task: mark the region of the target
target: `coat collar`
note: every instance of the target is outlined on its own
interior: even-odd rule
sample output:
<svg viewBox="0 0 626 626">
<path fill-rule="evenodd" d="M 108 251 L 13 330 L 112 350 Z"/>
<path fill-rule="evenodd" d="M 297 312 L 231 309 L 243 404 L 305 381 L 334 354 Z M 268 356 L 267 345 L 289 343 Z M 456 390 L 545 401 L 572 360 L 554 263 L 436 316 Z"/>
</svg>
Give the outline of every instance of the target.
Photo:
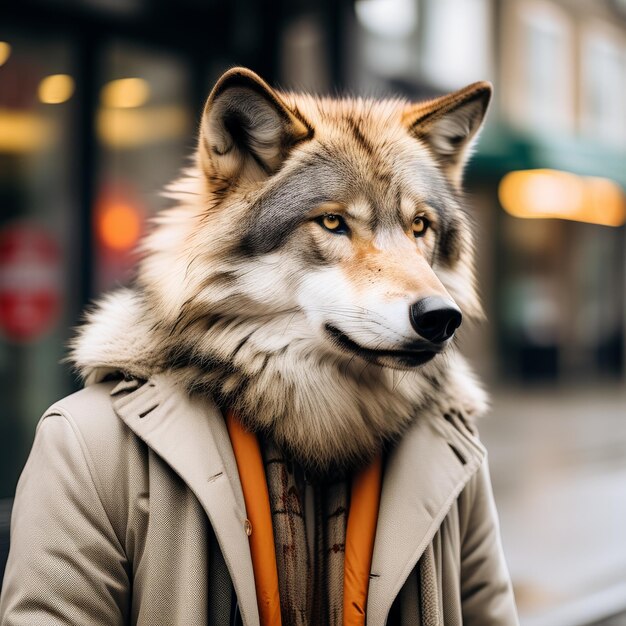
<svg viewBox="0 0 626 626">
<path fill-rule="evenodd" d="M 225 423 L 217 406 L 208 398 L 190 396 L 165 375 L 159 375 L 142 385 L 135 381 L 123 381 L 112 390 L 114 410 L 127 426 L 172 468 L 194 493 L 207 515 L 213 528 L 232 580 L 245 626 L 258 626 L 259 622 L 251 557 L 245 523 L 246 519 L 245 507 L 235 461 Z"/>
<path fill-rule="evenodd" d="M 143 385 L 135 381 L 123 381 L 112 390 L 114 410 L 127 426 L 166 462 L 185 482 L 195 494 L 211 522 L 235 588 L 244 624 L 248 626 L 258 626 L 259 622 L 251 557 L 245 528 L 246 514 L 236 463 L 224 421 L 218 408 L 209 398 L 193 397 L 164 374 L 156 376 Z M 368 625 L 383 625 L 395 597 L 431 540 L 459 494 L 483 462 L 485 451 L 481 443 L 461 425 L 440 415 L 417 419 L 388 458 L 383 483 L 372 566 L 372 576 L 368 598 Z"/>
<path fill-rule="evenodd" d="M 472 476 L 478 471 L 485 457 L 485 449 L 460 421 L 449 415 L 430 415 L 416 420 L 387 459 L 383 482 L 371 572 L 367 609 L 367 625 L 384 625 L 394 599 L 436 533 L 456 499 Z"/>
</svg>

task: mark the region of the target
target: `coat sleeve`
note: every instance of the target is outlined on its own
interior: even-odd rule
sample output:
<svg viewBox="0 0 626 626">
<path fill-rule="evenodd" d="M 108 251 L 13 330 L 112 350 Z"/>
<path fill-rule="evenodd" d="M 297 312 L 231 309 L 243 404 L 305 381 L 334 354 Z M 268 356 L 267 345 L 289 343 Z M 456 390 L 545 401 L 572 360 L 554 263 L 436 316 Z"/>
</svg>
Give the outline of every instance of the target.
<svg viewBox="0 0 626 626">
<path fill-rule="evenodd" d="M 501 544 L 498 519 L 494 501 L 488 467 L 486 459 L 481 468 L 466 488 L 461 498 L 462 539 L 461 556 L 461 587 L 463 622 L 464 626 L 518 626 L 518 619 L 512 587 Z"/>
<path fill-rule="evenodd" d="M 69 415 L 56 411 L 46 414 L 40 423 L 30 455 L 18 485 L 11 522 L 11 543 L 0 602 L 0 626 L 53 626 L 81 624 L 116 626 L 125 624 L 128 611 L 129 584 L 128 565 L 124 550 L 115 533 L 96 489 L 89 456 L 81 436 Z"/>
</svg>

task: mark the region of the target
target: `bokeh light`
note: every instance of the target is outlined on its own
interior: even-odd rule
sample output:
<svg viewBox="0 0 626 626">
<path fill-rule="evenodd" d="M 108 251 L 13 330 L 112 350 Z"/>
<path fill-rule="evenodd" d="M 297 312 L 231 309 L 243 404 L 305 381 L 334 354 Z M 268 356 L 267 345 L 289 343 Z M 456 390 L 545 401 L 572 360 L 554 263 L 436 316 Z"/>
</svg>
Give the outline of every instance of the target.
<svg viewBox="0 0 626 626">
<path fill-rule="evenodd" d="M 124 78 L 111 81 L 102 88 L 101 95 L 101 101 L 104 107 L 119 108 L 132 108 L 144 106 L 150 97 L 150 84 L 143 78 Z"/>
<path fill-rule="evenodd" d="M 511 215 L 521 218 L 555 218 L 616 227 L 623 225 L 626 221 L 626 201 L 619 185 L 609 179 L 596 177 L 585 177 L 566 172 L 546 169 L 509 172 L 499 184 L 499 199 L 504 209 Z"/>
<path fill-rule="evenodd" d="M 135 207 L 128 203 L 124 203 L 120 201 L 114 201 L 109 204 L 102 205 L 97 218 L 97 231 L 100 239 L 105 246 L 115 251 L 126 251 L 133 248 L 139 238 L 141 230 L 141 218 L 139 213 Z"/>
<path fill-rule="evenodd" d="M 8 60 L 11 54 L 12 47 L 9 43 L 4 41 L 0 41 L 0 66 L 4 65 Z"/>
<path fill-rule="evenodd" d="M 41 102 L 47 104 L 58 104 L 63 103 L 70 99 L 74 93 L 75 87 L 74 79 L 69 74 L 56 74 L 45 77 L 40 83 L 38 89 L 38 97 Z"/>
</svg>

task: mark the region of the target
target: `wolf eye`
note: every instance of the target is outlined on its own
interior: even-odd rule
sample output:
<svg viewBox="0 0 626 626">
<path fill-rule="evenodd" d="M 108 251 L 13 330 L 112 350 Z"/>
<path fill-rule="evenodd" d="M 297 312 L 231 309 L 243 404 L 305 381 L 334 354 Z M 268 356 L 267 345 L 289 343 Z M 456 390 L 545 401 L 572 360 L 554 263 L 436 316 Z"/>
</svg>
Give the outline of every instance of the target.
<svg viewBox="0 0 626 626">
<path fill-rule="evenodd" d="M 419 238 L 424 236 L 430 226 L 428 219 L 422 216 L 418 216 L 413 220 L 412 227 L 412 231 L 415 237 Z"/>
<path fill-rule="evenodd" d="M 332 214 L 326 214 L 317 219 L 320 225 L 327 230 L 335 234 L 347 234 L 349 229 L 344 219 L 338 215 Z"/>
</svg>

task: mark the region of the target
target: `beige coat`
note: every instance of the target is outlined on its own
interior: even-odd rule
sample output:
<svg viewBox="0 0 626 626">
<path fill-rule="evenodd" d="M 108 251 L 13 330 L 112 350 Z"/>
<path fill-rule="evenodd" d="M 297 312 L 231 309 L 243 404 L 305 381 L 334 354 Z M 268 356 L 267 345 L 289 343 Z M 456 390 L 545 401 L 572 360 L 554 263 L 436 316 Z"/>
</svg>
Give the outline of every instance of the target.
<svg viewBox="0 0 626 626">
<path fill-rule="evenodd" d="M 245 626 L 257 626 L 258 618 L 252 567 L 244 523 L 246 515 L 235 463 L 224 423 L 216 406 L 209 399 L 190 398 L 164 374 L 143 385 L 134 381 L 95 384 L 53 405 L 41 420 L 30 457 L 19 483 L 11 527 L 11 547 L 0 604 L 1 626 L 108 625 L 136 624 L 144 626 L 197 625 L 229 623 L 233 584 L 237 607 Z M 418 419 L 387 460 L 367 608 L 367 626 L 382 626 L 400 618 L 403 624 L 489 626 L 518 624 L 511 587 L 503 557 L 483 445 L 455 415 L 433 419 Z"/>
</svg>

